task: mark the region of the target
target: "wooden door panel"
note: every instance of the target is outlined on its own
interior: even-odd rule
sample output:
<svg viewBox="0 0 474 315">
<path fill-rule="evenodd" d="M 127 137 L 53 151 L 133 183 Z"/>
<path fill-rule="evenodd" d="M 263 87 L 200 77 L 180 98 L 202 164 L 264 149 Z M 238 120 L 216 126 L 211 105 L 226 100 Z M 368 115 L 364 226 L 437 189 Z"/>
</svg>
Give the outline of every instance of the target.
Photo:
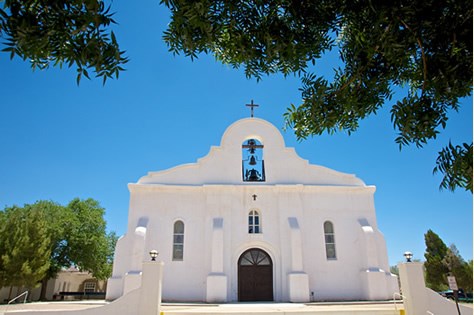
<svg viewBox="0 0 474 315">
<path fill-rule="evenodd" d="M 239 301 L 273 301 L 273 292 L 272 271 L 271 266 L 242 266 L 239 271 Z"/>
</svg>

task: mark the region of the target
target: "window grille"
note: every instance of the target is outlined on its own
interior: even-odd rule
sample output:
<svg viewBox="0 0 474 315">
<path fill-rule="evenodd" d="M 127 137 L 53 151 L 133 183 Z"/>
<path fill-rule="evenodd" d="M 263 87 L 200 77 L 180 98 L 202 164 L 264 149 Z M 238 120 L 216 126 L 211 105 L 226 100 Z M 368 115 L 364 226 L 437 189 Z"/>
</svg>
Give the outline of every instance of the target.
<svg viewBox="0 0 474 315">
<path fill-rule="evenodd" d="M 261 233 L 261 226 L 260 217 L 259 213 L 255 210 L 253 210 L 249 212 L 248 219 L 248 232 L 251 234 L 256 234 Z"/>
<path fill-rule="evenodd" d="M 177 221 L 174 223 L 173 236 L 173 247 L 172 260 L 175 261 L 182 261 L 184 256 L 184 223 L 181 221 Z"/>
<path fill-rule="evenodd" d="M 328 260 L 335 260 L 336 258 L 335 236 L 333 224 L 330 221 L 326 221 L 324 224 L 325 248 L 326 246 L 326 256 Z"/>
<path fill-rule="evenodd" d="M 95 292 L 96 287 L 96 283 L 94 282 L 85 282 L 84 285 L 84 292 Z"/>
</svg>

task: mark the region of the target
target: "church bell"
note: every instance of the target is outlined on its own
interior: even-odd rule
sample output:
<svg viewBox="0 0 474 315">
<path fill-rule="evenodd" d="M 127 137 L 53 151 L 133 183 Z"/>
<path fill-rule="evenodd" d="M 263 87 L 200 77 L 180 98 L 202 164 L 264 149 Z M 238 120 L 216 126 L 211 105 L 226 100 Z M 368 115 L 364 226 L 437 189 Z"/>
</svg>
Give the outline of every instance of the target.
<svg viewBox="0 0 474 315">
<path fill-rule="evenodd" d="M 250 159 L 249 165 L 256 165 L 256 163 L 257 165 L 256 160 L 254 156 L 251 156 Z"/>
</svg>

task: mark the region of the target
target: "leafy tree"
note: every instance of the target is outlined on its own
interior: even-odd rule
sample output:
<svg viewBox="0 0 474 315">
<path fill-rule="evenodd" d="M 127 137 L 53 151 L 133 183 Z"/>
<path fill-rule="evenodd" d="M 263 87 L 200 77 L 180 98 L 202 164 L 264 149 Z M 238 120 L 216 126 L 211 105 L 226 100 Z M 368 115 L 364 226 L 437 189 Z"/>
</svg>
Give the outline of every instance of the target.
<svg viewBox="0 0 474 315">
<path fill-rule="evenodd" d="M 424 255 L 426 260 L 424 264 L 426 271 L 426 275 L 425 275 L 427 286 L 436 291 L 442 290 L 446 288 L 446 277 L 449 271 L 449 269 L 444 262 L 444 259 L 447 253 L 448 249 L 445 244 L 438 235 L 431 230 L 428 230 L 424 236 L 425 238 L 426 250 Z"/>
<path fill-rule="evenodd" d="M 6 286 L 7 280 L 6 282 L 6 277 L 7 275 L 4 268 L 3 261 L 1 258 L 5 253 L 6 251 L 4 242 L 0 242 L 0 288 Z M 4 211 L 0 211 L 0 240 L 2 240 L 5 232 L 6 227 L 7 229 L 6 222 L 6 215 Z"/>
<path fill-rule="evenodd" d="M 393 265 L 395 266 L 390 266 L 390 271 L 391 273 L 396 275 L 399 276 L 399 269 L 397 265 Z"/>
<path fill-rule="evenodd" d="M 469 279 L 470 276 L 470 282 L 468 279 L 464 287 L 467 292 L 473 292 L 473 260 L 469 260 L 464 266 L 464 273 L 468 276 L 465 278 Z"/>
<path fill-rule="evenodd" d="M 473 146 L 465 143 L 461 146 L 460 145 L 454 146 L 449 142 L 449 145 L 439 152 L 439 156 L 436 162 L 437 166 L 433 170 L 434 173 L 440 172 L 444 175 L 440 187 L 446 189 L 453 191 L 458 187 L 463 187 L 472 192 L 473 182 L 472 183 L 473 163 Z"/>
<path fill-rule="evenodd" d="M 163 35 L 170 51 L 177 54 L 182 52 L 193 59 L 202 53 L 211 53 L 219 61 L 237 68 L 243 65 L 246 77 L 259 79 L 272 73 L 295 74 L 301 78 L 302 104 L 290 106 L 285 116 L 287 127 L 292 128 L 299 139 L 328 132 L 344 131 L 350 134 L 358 129 L 360 120 L 378 111 L 394 94 L 394 89 L 407 87 L 406 95 L 392 104 L 391 119 L 399 134 L 395 141 L 401 147 L 412 144 L 421 147 L 436 137 L 446 125 L 449 111 L 458 111 L 460 98 L 471 95 L 473 74 L 472 31 L 473 10 L 471 1 L 404 0 L 392 1 L 295 1 L 283 0 L 257 1 L 161 0 L 172 12 L 171 22 Z M 445 175 L 440 188 L 461 187 L 472 192 L 472 143 L 455 146 L 455 150 L 448 147 L 441 151 L 435 169 Z M 324 53 L 334 48 L 338 49 L 343 66 L 335 69 L 332 81 L 314 74 L 312 68 Z"/>
<path fill-rule="evenodd" d="M 27 205 L 23 208 L 15 207 L 5 209 L 4 217 L 5 215 L 4 226 L 0 232 L 2 247 L 2 252 L 0 257 L 2 270 L 4 277 L 4 285 L 15 286 L 23 286 L 30 288 L 36 287 L 38 283 L 45 275 L 49 267 L 49 256 L 51 255 L 50 242 L 50 236 L 47 227 L 47 221 L 45 215 L 39 208 Z"/>
<path fill-rule="evenodd" d="M 66 207 L 51 201 L 38 201 L 34 204 L 43 210 L 48 219 L 48 227 L 50 234 L 51 243 L 50 244 L 51 249 L 50 266 L 46 275 L 43 280 L 43 286 L 49 278 L 54 278 L 63 267 L 68 267 L 73 264 L 69 258 L 69 249 L 66 237 L 68 233 L 67 229 L 70 228 L 72 216 L 70 212 Z"/>
<path fill-rule="evenodd" d="M 106 237 L 107 239 L 107 249 L 106 260 L 101 273 L 104 275 L 100 277 L 104 279 L 105 279 L 109 278 L 112 274 L 113 268 L 114 255 L 116 244 L 119 238 L 114 231 L 108 233 Z"/>
<path fill-rule="evenodd" d="M 109 261 L 114 249 L 112 246 L 113 240 L 115 234 L 106 234 L 106 223 L 103 217 L 105 211 L 96 200 L 92 199 L 81 200 L 76 198 L 67 205 L 73 216 L 67 231 L 66 239 L 69 247 L 69 259 L 82 270 L 86 270 L 92 273 L 97 279 L 107 279 L 110 275 L 110 270 Z"/>
<path fill-rule="evenodd" d="M 115 233 L 106 233 L 106 223 L 103 217 L 105 211 L 98 202 L 92 199 L 81 200 L 76 198 L 65 207 L 51 201 L 39 201 L 32 205 L 26 205 L 22 208 L 16 206 L 0 211 L 0 285 L 34 287 L 38 282 L 42 282 L 41 298 L 44 299 L 46 291 L 47 280 L 56 276 L 61 269 L 76 265 L 81 270 L 91 272 L 97 279 L 105 279 L 111 275 L 111 266 L 116 239 Z"/>
<path fill-rule="evenodd" d="M 105 211 L 96 200 L 92 199 L 82 200 L 76 197 L 65 207 L 48 207 L 49 218 L 51 222 L 50 227 L 52 230 L 52 245 L 51 266 L 43 280 L 41 299 L 45 298 L 48 279 L 55 277 L 60 270 L 72 266 L 76 266 L 81 270 L 91 272 L 97 279 L 107 279 L 111 274 L 111 262 L 115 245 L 116 237 L 114 233 L 106 234 L 106 223 L 103 217 Z"/>
<path fill-rule="evenodd" d="M 447 250 L 446 256 L 443 259 L 443 263 L 448 269 L 451 275 L 455 276 L 458 287 L 462 288 L 468 292 L 472 292 L 472 284 L 473 280 L 472 269 L 472 261 L 471 264 L 464 261 L 455 245 L 451 244 Z"/>
<path fill-rule="evenodd" d="M 17 55 L 24 60 L 30 60 L 33 69 L 44 69 L 52 65 L 60 67 L 64 64 L 70 67 L 74 65 L 77 69 L 77 82 L 79 82 L 82 76 L 89 78 L 89 70 L 94 71 L 97 77 L 102 77 L 104 85 L 107 78 L 118 77 L 120 71 L 125 70 L 121 67 L 129 60 L 124 56 L 125 52 L 120 50 L 114 32 L 106 30 L 110 25 L 115 23 L 110 12 L 110 7 L 106 6 L 102 0 L 71 0 L 67 1 L 45 0 L 4 0 L 2 10 L 0 7 L 0 39 L 6 39 L 4 51 L 10 54 L 10 59 Z"/>
<path fill-rule="evenodd" d="M 426 278 L 427 286 L 437 291 L 442 290 L 447 288 L 447 276 L 451 275 L 455 276 L 459 288 L 463 288 L 466 292 L 472 292 L 473 285 L 472 260 L 468 262 L 464 261 L 454 243 L 447 247 L 437 234 L 430 230 L 429 229 L 425 235 L 426 250 L 425 255 L 426 262 L 425 260 Z"/>
</svg>

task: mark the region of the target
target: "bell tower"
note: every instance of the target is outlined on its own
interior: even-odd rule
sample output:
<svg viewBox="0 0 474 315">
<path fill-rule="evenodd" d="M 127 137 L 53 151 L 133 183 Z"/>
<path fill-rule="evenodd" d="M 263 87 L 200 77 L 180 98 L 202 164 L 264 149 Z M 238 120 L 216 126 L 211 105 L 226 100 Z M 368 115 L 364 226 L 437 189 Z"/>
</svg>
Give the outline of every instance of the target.
<svg viewBox="0 0 474 315">
<path fill-rule="evenodd" d="M 263 150 L 264 146 L 256 139 L 247 139 L 242 145 L 242 177 L 244 182 L 265 182 L 265 170 L 263 156 Z"/>
</svg>

